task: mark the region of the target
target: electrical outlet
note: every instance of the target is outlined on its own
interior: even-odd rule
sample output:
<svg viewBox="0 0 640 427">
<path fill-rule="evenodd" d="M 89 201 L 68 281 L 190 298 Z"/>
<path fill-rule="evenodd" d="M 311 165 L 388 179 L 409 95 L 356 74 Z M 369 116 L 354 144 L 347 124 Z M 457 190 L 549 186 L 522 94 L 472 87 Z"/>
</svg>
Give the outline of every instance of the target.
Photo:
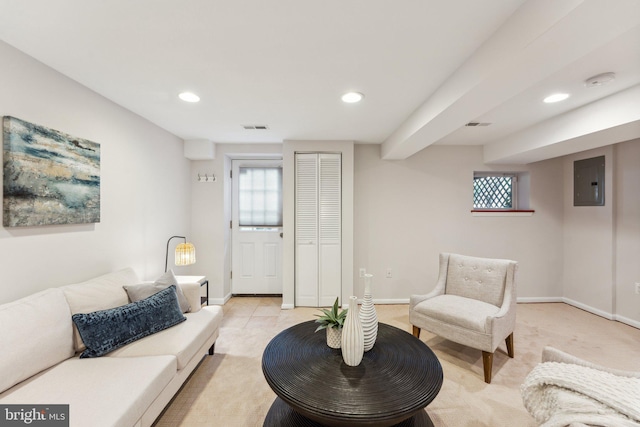
<svg viewBox="0 0 640 427">
<path fill-rule="evenodd" d="M 364 268 L 360 268 L 359 271 L 359 277 L 363 278 L 364 277 L 366 273 L 366 269 Z"/>
<path fill-rule="evenodd" d="M 386 278 L 392 278 L 392 270 L 391 268 L 387 268 L 386 273 Z"/>
<path fill-rule="evenodd" d="M 640 294 L 640 282 L 636 282 L 635 285 L 635 292 L 636 294 Z"/>
</svg>

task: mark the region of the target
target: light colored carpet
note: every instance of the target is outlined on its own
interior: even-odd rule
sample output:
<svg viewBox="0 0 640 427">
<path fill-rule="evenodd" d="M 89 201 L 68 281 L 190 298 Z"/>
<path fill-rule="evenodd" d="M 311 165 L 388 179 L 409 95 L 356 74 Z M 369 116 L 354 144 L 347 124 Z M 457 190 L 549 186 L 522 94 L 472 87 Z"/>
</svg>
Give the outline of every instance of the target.
<svg viewBox="0 0 640 427">
<path fill-rule="evenodd" d="M 640 371 L 640 330 L 618 322 L 610 321 L 562 303 L 547 304 L 519 304 L 517 308 L 517 325 L 515 333 L 515 359 L 510 359 L 506 354 L 506 348 L 503 343 L 494 355 L 493 379 L 491 384 L 484 383 L 481 352 L 455 344 L 423 331 L 421 338 L 437 355 L 443 367 L 444 382 L 440 393 L 426 409 L 436 427 L 499 427 L 503 426 L 534 427 L 535 423 L 523 406 L 519 388 L 528 372 L 539 362 L 543 346 L 550 345 L 596 363 L 621 369 Z M 216 344 L 214 357 L 207 356 L 156 422 L 155 427 L 189 427 L 210 426 L 233 427 L 262 426 L 264 418 L 275 397 L 264 378 L 261 369 L 262 353 L 268 342 L 278 333 L 288 327 L 303 321 L 315 319 L 316 308 L 297 308 L 293 310 L 280 310 L 281 298 L 232 298 L 224 307 L 224 321 Z M 410 331 L 407 305 L 376 305 L 379 321 Z"/>
</svg>

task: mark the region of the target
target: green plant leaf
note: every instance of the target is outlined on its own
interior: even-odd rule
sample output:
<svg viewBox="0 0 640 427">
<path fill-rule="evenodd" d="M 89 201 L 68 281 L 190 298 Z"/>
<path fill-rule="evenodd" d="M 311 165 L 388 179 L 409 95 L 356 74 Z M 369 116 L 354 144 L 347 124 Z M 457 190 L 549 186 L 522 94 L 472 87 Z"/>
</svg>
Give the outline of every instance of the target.
<svg viewBox="0 0 640 427">
<path fill-rule="evenodd" d="M 332 310 L 324 309 L 319 310 L 323 313 L 314 315 L 319 318 L 314 321 L 320 324 L 315 332 L 322 329 L 331 328 L 335 327 L 339 329 L 343 327 L 346 316 L 348 309 L 340 311 L 338 303 L 340 297 L 336 297 L 336 299 L 331 309 Z"/>
</svg>

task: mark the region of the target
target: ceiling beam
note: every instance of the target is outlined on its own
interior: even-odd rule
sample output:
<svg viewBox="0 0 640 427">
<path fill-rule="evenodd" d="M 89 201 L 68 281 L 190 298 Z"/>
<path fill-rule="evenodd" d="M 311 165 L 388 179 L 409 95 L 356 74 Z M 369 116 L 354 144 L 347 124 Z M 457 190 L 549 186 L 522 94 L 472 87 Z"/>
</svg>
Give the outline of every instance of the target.
<svg viewBox="0 0 640 427">
<path fill-rule="evenodd" d="M 640 138 L 640 84 L 630 88 L 545 121 L 490 144 L 484 145 L 484 161 L 488 164 L 524 164 L 556 157 L 600 147 L 633 139 Z"/>
<path fill-rule="evenodd" d="M 468 122 L 490 111 L 511 98 L 637 25 L 637 17 L 640 12 L 640 2 L 633 0 L 621 0 L 613 9 L 610 3 L 585 0 L 558 1 L 552 0 L 529 0 L 446 81 L 401 125 L 382 144 L 381 153 L 382 159 L 405 159 L 462 127 Z"/>
</svg>

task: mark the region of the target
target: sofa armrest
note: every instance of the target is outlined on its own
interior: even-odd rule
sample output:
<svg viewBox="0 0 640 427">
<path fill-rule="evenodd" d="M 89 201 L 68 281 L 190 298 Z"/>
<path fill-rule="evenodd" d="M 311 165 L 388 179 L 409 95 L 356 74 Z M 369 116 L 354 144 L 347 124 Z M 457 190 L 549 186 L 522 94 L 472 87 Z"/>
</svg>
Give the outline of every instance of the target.
<svg viewBox="0 0 640 427">
<path fill-rule="evenodd" d="M 196 312 L 200 310 L 202 305 L 201 301 L 200 290 L 200 283 L 181 283 L 179 285 L 191 308 L 190 312 Z"/>
</svg>

